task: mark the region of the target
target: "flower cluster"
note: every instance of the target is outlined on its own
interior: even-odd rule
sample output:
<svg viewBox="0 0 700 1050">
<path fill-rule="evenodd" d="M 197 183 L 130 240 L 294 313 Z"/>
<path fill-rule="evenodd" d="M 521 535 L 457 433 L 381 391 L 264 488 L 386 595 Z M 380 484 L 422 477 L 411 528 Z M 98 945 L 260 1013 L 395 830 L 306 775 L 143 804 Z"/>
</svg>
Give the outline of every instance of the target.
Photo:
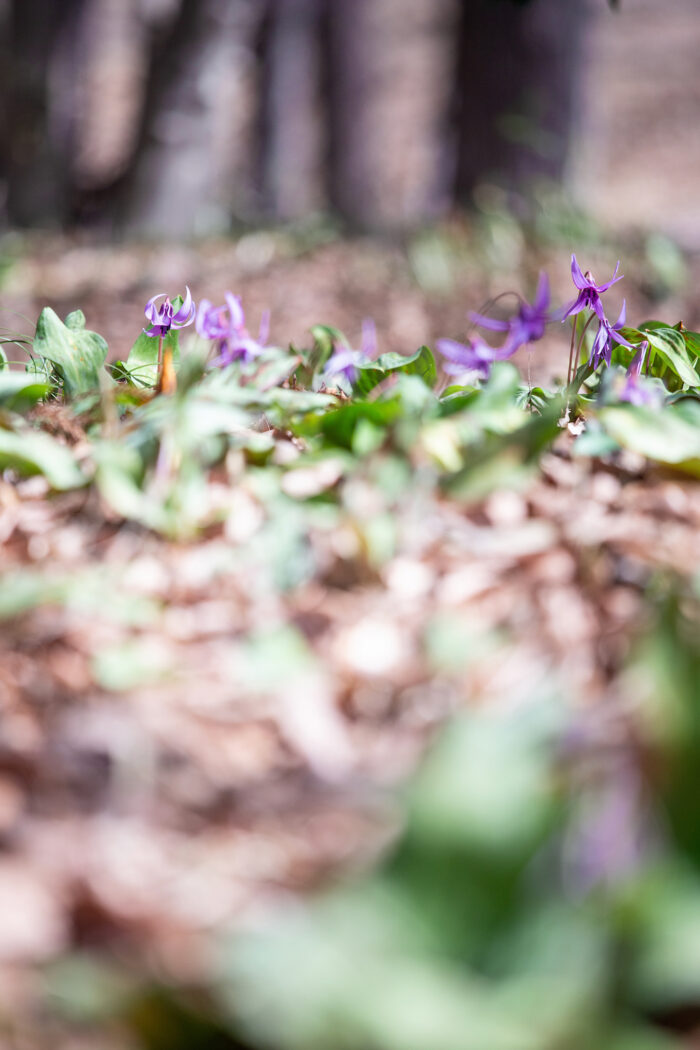
<svg viewBox="0 0 700 1050">
<path fill-rule="evenodd" d="M 196 323 L 196 331 L 201 337 L 214 341 L 218 353 L 212 364 L 225 366 L 237 360 L 246 362 L 252 360 L 264 351 L 269 332 L 269 313 L 263 315 L 257 340 L 251 337 L 245 325 L 245 318 L 240 298 L 227 291 L 225 297 L 226 303 L 222 306 L 214 306 L 206 299 L 200 302 Z"/>
<path fill-rule="evenodd" d="M 244 313 L 240 298 L 229 292 L 225 294 L 225 304 L 216 307 L 206 299 L 200 301 L 198 309 L 193 301 L 189 287 L 186 287 L 186 294 L 180 306 L 176 310 L 169 298 L 160 293 L 149 300 L 145 309 L 145 315 L 151 326 L 143 331 L 149 336 L 163 338 L 172 330 L 181 329 L 195 322 L 195 329 L 201 337 L 213 341 L 217 354 L 212 364 L 224 366 L 236 360 L 251 361 L 264 351 L 269 332 L 269 316 L 266 312 L 262 318 L 258 340 L 253 339 L 246 330 Z M 165 301 L 159 306 L 155 305 L 162 297 Z"/>
<path fill-rule="evenodd" d="M 445 359 L 444 370 L 450 376 L 470 372 L 487 379 L 493 362 L 510 358 L 518 349 L 542 339 L 549 322 L 562 322 L 587 310 L 588 316 L 576 346 L 577 326 L 573 327 L 567 382 L 571 383 L 575 375 L 585 332 L 591 323 L 597 322 L 597 330 L 591 346 L 589 359 L 592 367 L 611 364 L 613 344 L 618 344 L 636 352 L 627 372 L 627 381 L 620 395 L 622 399 L 647 403 L 647 392 L 640 380 L 641 369 L 648 349 L 647 342 L 633 344 L 622 334 L 626 324 L 626 305 L 624 301 L 619 316 L 614 323 L 607 318 L 601 297 L 622 278 L 618 262 L 611 279 L 598 284 L 590 271 L 583 272 L 574 253 L 571 260 L 571 277 L 578 294 L 574 300 L 558 311 L 551 310 L 549 282 L 546 273 L 541 273 L 533 303 L 521 299 L 516 313 L 508 320 L 497 319 L 478 313 L 471 313 L 468 318 L 475 325 L 493 332 L 503 333 L 504 341 L 500 347 L 493 347 L 477 335 L 462 343 L 449 339 L 438 340 L 437 348 Z"/>
<path fill-rule="evenodd" d="M 437 348 L 445 360 L 442 368 L 449 375 L 472 374 L 482 379 L 488 378 L 493 364 L 511 358 L 523 345 L 528 347 L 542 339 L 549 324 L 573 319 L 566 389 L 571 390 L 579 373 L 578 364 L 586 333 L 591 325 L 597 326 L 588 352 L 587 370 L 612 365 L 614 345 L 630 350 L 631 359 L 618 397 L 639 404 L 652 404 L 657 393 L 642 376 L 642 368 L 649 372 L 649 357 L 656 345 L 651 336 L 646 341 L 644 332 L 626 327 L 626 306 L 624 300 L 618 319 L 612 323 L 606 315 L 602 298 L 612 286 L 622 279 L 618 264 L 609 280 L 597 283 L 590 271 L 582 271 L 574 253 L 571 258 L 571 277 L 577 294 L 572 301 L 557 310 L 552 309 L 549 279 L 544 271 L 540 274 L 536 291 L 531 303 L 519 296 L 516 311 L 507 319 L 490 316 L 489 312 L 469 314 L 471 324 L 504 337 L 498 347 L 476 334 L 463 342 L 447 339 L 438 339 Z M 162 293 L 152 297 L 144 310 L 150 326 L 143 331 L 149 336 L 159 338 L 157 389 L 163 390 L 172 369 L 172 351 L 163 340 L 170 331 L 184 328 L 194 323 L 197 334 L 214 345 L 213 366 L 225 367 L 235 362 L 249 363 L 268 350 L 269 315 L 264 313 L 257 338 L 248 333 L 241 298 L 228 291 L 221 306 L 204 299 L 196 306 L 187 286 L 184 298 L 173 301 Z M 371 363 L 376 355 L 376 333 L 373 321 L 363 321 L 361 345 L 354 349 L 339 336 L 321 374 L 324 381 L 342 379 L 351 386 L 357 383 L 359 370 Z M 576 323 L 580 314 L 584 317 L 581 324 Z"/>
<path fill-rule="evenodd" d="M 521 347 L 543 338 L 546 324 L 553 318 L 549 310 L 550 302 L 550 290 L 548 276 L 541 272 L 535 296 L 531 304 L 522 299 L 515 315 L 510 320 L 500 320 L 477 313 L 469 315 L 472 323 L 491 331 L 504 333 L 505 338 L 501 347 L 495 348 L 479 337 L 474 337 L 464 344 L 448 339 L 437 340 L 437 349 L 450 362 L 444 366 L 449 375 L 473 371 L 483 378 L 487 377 L 493 362 L 509 358 Z"/>
</svg>

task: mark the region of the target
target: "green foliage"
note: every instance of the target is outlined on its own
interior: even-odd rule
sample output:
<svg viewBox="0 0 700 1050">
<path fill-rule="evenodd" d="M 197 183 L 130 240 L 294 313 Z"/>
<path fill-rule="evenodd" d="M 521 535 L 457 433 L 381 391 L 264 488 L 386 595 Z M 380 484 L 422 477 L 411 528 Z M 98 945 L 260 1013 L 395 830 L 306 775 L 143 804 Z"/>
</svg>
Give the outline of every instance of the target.
<svg viewBox="0 0 700 1050">
<path fill-rule="evenodd" d="M 0 428 L 0 471 L 9 468 L 24 476 L 42 474 L 53 489 L 62 490 L 81 487 L 87 480 L 70 450 L 56 440 L 46 434 L 35 432 L 23 426 L 14 431 Z"/>
<path fill-rule="evenodd" d="M 69 397 L 84 393 L 99 386 L 102 369 L 107 352 L 107 344 L 101 336 L 85 329 L 85 318 L 81 311 L 72 312 L 63 323 L 51 308 L 45 307 L 40 314 L 33 343 L 33 352 L 41 359 L 51 362 L 65 392 Z"/>
<path fill-rule="evenodd" d="M 426 385 L 432 388 L 437 380 L 437 370 L 434 357 L 429 347 L 423 346 L 412 355 L 406 356 L 395 353 L 384 354 L 368 364 L 360 364 L 357 369 L 357 377 L 353 385 L 354 391 L 360 395 L 366 395 L 376 386 L 389 376 L 395 374 L 416 375 L 420 377 Z"/>
<path fill-rule="evenodd" d="M 48 383 L 38 382 L 32 374 L 16 372 L 5 369 L 0 372 L 0 408 L 18 412 L 24 411 L 47 396 L 52 391 L 52 385 Z"/>
<path fill-rule="evenodd" d="M 121 363 L 124 377 L 136 385 L 145 387 L 154 386 L 157 378 L 158 345 L 160 340 L 143 332 L 138 337 L 130 350 L 126 363 Z M 163 338 L 163 350 L 170 350 L 173 355 L 173 360 L 176 368 L 180 363 L 179 334 L 176 330 L 172 330 Z"/>
<path fill-rule="evenodd" d="M 656 411 L 648 407 L 622 403 L 604 406 L 597 410 L 597 416 L 609 436 L 619 445 L 660 463 L 675 467 L 695 476 L 700 476 L 700 402 L 687 399 Z"/>
</svg>

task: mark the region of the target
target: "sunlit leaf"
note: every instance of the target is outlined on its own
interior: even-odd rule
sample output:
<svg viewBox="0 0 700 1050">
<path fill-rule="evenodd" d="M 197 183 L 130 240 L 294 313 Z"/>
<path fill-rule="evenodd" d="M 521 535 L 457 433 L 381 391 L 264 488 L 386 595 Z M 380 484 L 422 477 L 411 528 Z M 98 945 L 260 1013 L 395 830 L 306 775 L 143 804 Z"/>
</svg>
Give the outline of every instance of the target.
<svg viewBox="0 0 700 1050">
<path fill-rule="evenodd" d="M 29 430 L 18 432 L 0 429 L 0 469 L 12 468 L 22 475 L 43 475 L 52 487 L 59 490 L 81 487 L 87 480 L 77 463 L 71 451 L 49 435 Z"/>
<path fill-rule="evenodd" d="M 85 316 L 79 311 L 70 314 L 64 323 L 51 308 L 45 307 L 40 314 L 33 343 L 33 353 L 53 364 L 67 395 L 72 396 L 86 392 L 99 386 L 102 368 L 107 352 L 107 344 L 101 336 L 84 328 Z"/>
<path fill-rule="evenodd" d="M 0 375 L 0 406 L 15 411 L 22 411 L 30 407 L 50 393 L 52 386 L 47 383 L 37 382 L 34 376 L 30 373 L 24 373 L 5 370 L 1 370 Z"/>
</svg>

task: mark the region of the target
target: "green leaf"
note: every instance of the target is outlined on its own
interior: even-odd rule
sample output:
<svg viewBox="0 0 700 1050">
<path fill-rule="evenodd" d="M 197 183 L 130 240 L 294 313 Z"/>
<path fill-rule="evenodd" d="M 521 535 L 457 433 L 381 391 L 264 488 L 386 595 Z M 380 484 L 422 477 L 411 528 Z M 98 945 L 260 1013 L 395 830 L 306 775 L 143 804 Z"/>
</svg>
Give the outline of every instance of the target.
<svg viewBox="0 0 700 1050">
<path fill-rule="evenodd" d="M 100 374 L 107 352 L 107 343 L 101 336 L 84 328 L 84 317 L 80 311 L 70 314 L 65 325 L 53 310 L 47 307 L 43 309 L 39 317 L 33 344 L 33 352 L 53 364 L 66 392 L 70 396 L 86 392 L 100 385 Z"/>
<path fill-rule="evenodd" d="M 154 386 L 157 380 L 158 345 L 159 341 L 158 336 L 150 337 L 143 331 L 136 340 L 129 353 L 126 365 L 126 371 L 131 382 L 136 385 L 148 387 Z M 163 351 L 171 349 L 175 366 L 179 366 L 180 358 L 178 331 L 172 330 L 163 338 Z"/>
<path fill-rule="evenodd" d="M 683 383 L 692 386 L 700 385 L 700 377 L 691 362 L 683 335 L 675 329 L 667 326 L 658 326 L 653 322 L 648 322 L 640 326 L 640 331 L 654 349 L 671 368 Z"/>
<path fill-rule="evenodd" d="M 396 353 L 387 353 L 382 355 L 375 360 L 364 365 L 357 365 L 357 377 L 353 385 L 355 392 L 364 396 L 386 378 L 389 374 L 398 373 L 419 376 L 428 387 L 432 388 L 437 380 L 437 370 L 435 360 L 431 350 L 427 346 L 423 346 L 412 355 L 406 356 Z"/>
<path fill-rule="evenodd" d="M 401 415 L 401 406 L 397 399 L 373 402 L 348 402 L 334 411 L 327 413 L 314 422 L 314 428 L 322 433 L 326 440 L 340 447 L 352 450 L 355 431 L 362 424 L 367 423 L 378 429 L 385 429 Z"/>
<path fill-rule="evenodd" d="M 68 448 L 46 434 L 25 430 L 20 433 L 0 429 L 0 469 L 11 468 L 24 475 L 43 475 L 54 489 L 63 490 L 80 487 L 85 483 L 86 479 Z"/>
<path fill-rule="evenodd" d="M 30 407 L 49 393 L 52 388 L 50 384 L 42 382 L 37 382 L 31 373 L 24 373 L 5 370 L 0 370 L 0 406 L 13 411 L 21 411 Z"/>
<path fill-rule="evenodd" d="M 695 358 L 700 357 L 700 333 L 686 330 L 682 330 L 681 332 L 687 351 Z"/>
<path fill-rule="evenodd" d="M 693 872 L 678 865 L 660 870 L 637 887 L 637 895 L 626 903 L 636 914 L 635 949 L 631 962 L 630 982 L 633 999 L 647 1010 L 666 1010 L 697 1002 L 700 995 L 700 883 Z"/>
<path fill-rule="evenodd" d="M 596 415 L 609 435 L 622 446 L 658 462 L 677 467 L 695 476 L 700 476 L 700 427 L 696 421 L 686 417 L 679 404 L 670 406 L 660 411 L 655 411 L 647 407 L 628 404 L 618 404 L 599 408 Z"/>
<path fill-rule="evenodd" d="M 7 369 L 8 365 L 8 358 L 1 345 L 0 346 L 0 371 Z"/>
</svg>

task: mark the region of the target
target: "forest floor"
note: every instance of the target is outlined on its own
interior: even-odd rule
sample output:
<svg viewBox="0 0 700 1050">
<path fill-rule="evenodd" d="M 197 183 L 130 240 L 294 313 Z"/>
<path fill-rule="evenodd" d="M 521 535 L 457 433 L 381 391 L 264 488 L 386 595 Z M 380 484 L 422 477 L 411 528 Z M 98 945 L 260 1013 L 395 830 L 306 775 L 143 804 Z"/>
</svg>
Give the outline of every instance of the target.
<svg viewBox="0 0 700 1050">
<path fill-rule="evenodd" d="M 0 483 L 0 698 L 3 726 L 0 744 L 0 1007 L 11 1048 L 95 1048 L 95 1031 L 69 1031 L 40 1012 L 36 970 L 69 951 L 105 950 L 167 983 L 196 984 L 207 968 L 212 931 L 245 919 L 274 898 L 324 883 L 330 874 L 367 863 L 397 830 L 386 796 L 411 771 L 436 726 L 465 704 L 516 708 L 534 694 L 551 691 L 576 710 L 607 709 L 631 696 L 626 662 L 649 622 L 643 597 L 651 579 L 666 572 L 691 577 L 700 568 L 700 485 L 628 453 L 598 461 L 571 456 L 572 436 L 565 428 L 533 477 L 464 504 L 421 492 L 419 480 L 389 499 L 386 491 L 401 484 L 368 453 L 366 474 L 353 480 L 342 527 L 301 524 L 291 510 L 267 551 L 255 543 L 263 522 L 255 490 L 242 482 L 234 509 L 193 539 L 168 540 L 115 514 L 93 489 L 50 495 L 43 477 Z M 311 323 L 333 323 L 357 341 L 363 316 L 376 319 L 381 350 L 406 350 L 465 332 L 465 312 L 507 287 L 528 291 L 539 266 L 549 265 L 556 301 L 569 298 L 568 255 L 556 247 L 529 252 L 513 227 L 502 226 L 475 253 L 461 229 L 426 235 L 405 246 L 332 240 L 309 247 L 272 232 L 195 248 L 105 248 L 59 241 L 20 253 L 5 272 L 4 306 L 31 319 L 46 302 L 63 314 L 77 306 L 122 358 L 142 325 L 143 302 L 156 292 L 190 288 L 216 301 L 228 287 L 241 294 L 251 321 L 272 309 L 272 339 L 301 343 Z M 698 326 L 698 304 L 685 303 L 683 289 L 662 294 L 642 252 L 634 250 L 624 284 L 631 308 Z M 58 407 L 37 409 L 45 427 L 78 451 L 86 439 L 79 423 Z M 530 363 L 538 382 L 563 373 L 567 347 L 551 335 Z M 336 484 L 329 462 L 317 470 L 298 471 L 286 494 L 303 498 Z M 604 245 L 590 249 L 596 272 L 605 277 L 616 261 Z M 127 1036 L 100 1029 L 100 1049 L 130 1046 Z M 224 476 L 208 487 L 212 506 L 224 498 Z M 280 457 L 295 455 L 293 442 L 280 440 Z"/>
</svg>

